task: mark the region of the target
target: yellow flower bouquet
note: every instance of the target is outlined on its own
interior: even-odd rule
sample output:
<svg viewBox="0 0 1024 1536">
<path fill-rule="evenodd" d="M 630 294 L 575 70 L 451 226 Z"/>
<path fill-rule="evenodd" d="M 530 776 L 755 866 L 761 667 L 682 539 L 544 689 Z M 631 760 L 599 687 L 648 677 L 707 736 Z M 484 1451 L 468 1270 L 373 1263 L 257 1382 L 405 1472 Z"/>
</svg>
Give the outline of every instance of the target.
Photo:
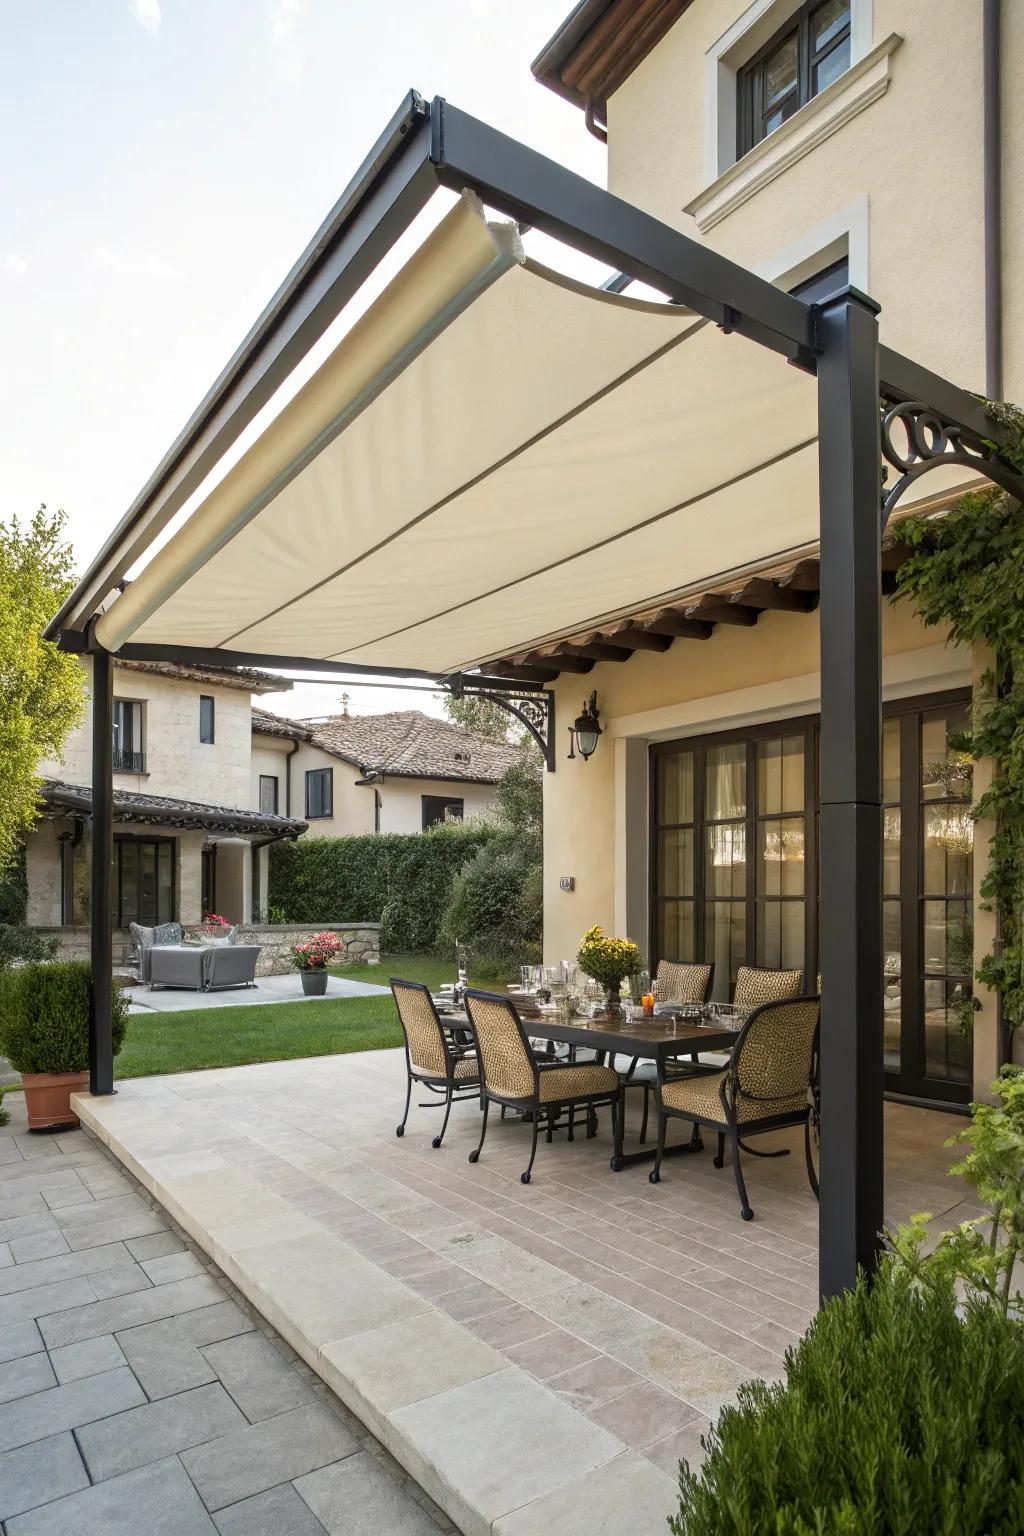
<svg viewBox="0 0 1024 1536">
<path fill-rule="evenodd" d="M 584 972 L 613 992 L 618 990 L 623 978 L 640 970 L 643 965 L 643 958 L 637 945 L 629 940 L 606 935 L 600 925 L 595 925 L 583 935 L 576 961 Z"/>
</svg>

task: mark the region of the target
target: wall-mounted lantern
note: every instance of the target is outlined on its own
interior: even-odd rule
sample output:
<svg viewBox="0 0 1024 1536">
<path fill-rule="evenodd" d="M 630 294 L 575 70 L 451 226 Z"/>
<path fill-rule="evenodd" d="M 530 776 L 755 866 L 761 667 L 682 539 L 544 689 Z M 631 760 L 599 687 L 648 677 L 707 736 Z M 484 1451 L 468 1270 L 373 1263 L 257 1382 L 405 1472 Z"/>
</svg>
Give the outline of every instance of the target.
<svg viewBox="0 0 1024 1536">
<path fill-rule="evenodd" d="M 577 748 L 580 756 L 586 761 L 595 751 L 602 731 L 599 720 L 596 691 L 591 694 L 589 701 L 584 701 L 582 712 L 569 728 L 570 744 L 569 760 L 575 758 Z"/>
</svg>

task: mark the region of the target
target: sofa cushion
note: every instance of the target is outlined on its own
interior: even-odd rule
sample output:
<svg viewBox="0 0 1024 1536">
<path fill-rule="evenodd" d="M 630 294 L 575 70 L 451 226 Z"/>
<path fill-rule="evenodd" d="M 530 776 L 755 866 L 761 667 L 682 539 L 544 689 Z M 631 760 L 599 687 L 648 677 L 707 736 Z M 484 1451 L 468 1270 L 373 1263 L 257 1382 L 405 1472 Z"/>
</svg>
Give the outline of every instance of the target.
<svg viewBox="0 0 1024 1536">
<path fill-rule="evenodd" d="M 155 926 L 152 930 L 142 930 L 150 932 L 152 936 L 149 942 L 156 946 L 171 945 L 177 945 L 182 942 L 183 928 L 181 923 L 175 921 Z"/>
</svg>

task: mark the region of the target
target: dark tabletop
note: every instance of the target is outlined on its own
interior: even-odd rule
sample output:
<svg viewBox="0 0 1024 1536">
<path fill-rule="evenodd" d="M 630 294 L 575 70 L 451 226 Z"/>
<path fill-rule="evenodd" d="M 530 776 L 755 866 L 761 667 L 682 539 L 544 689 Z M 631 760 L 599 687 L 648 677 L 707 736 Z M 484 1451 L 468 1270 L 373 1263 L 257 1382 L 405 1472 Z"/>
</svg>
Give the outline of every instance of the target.
<svg viewBox="0 0 1024 1536">
<path fill-rule="evenodd" d="M 726 1028 L 716 1021 L 705 1024 L 656 1017 L 627 1021 L 621 1018 L 600 1017 L 593 1019 L 579 1017 L 566 1024 L 550 1014 L 537 1017 L 524 1016 L 522 1021 L 528 1037 L 591 1047 L 596 1050 L 653 1059 L 660 1057 L 701 1052 L 730 1053 L 738 1037 L 739 1028 Z M 462 1010 L 443 1016 L 442 1023 L 449 1028 L 472 1028 L 468 1016 Z"/>
</svg>

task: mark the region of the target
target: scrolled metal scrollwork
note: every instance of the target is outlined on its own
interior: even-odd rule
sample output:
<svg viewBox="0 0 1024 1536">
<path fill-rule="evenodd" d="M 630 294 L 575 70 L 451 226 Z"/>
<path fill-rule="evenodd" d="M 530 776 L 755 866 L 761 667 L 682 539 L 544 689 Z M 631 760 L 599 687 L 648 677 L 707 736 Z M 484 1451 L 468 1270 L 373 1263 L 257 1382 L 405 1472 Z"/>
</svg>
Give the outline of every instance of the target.
<svg viewBox="0 0 1024 1536">
<path fill-rule="evenodd" d="M 554 738 L 554 716 L 555 708 L 554 695 L 551 691 L 519 693 L 514 690 L 499 693 L 473 685 L 471 679 L 461 676 L 449 679 L 448 688 L 455 698 L 476 698 L 497 705 L 519 721 L 529 733 L 541 751 L 548 771 L 554 771 L 555 763 Z"/>
<path fill-rule="evenodd" d="M 894 403 L 883 401 L 880 406 L 882 454 L 887 463 L 900 472 L 899 478 L 883 495 L 883 525 L 907 487 L 930 469 L 957 465 L 973 469 L 1015 497 L 1024 498 L 1024 478 L 1001 458 L 990 445 L 922 402 L 913 400 Z M 894 428 L 901 428 L 907 442 L 904 449 L 894 439 Z"/>
</svg>

